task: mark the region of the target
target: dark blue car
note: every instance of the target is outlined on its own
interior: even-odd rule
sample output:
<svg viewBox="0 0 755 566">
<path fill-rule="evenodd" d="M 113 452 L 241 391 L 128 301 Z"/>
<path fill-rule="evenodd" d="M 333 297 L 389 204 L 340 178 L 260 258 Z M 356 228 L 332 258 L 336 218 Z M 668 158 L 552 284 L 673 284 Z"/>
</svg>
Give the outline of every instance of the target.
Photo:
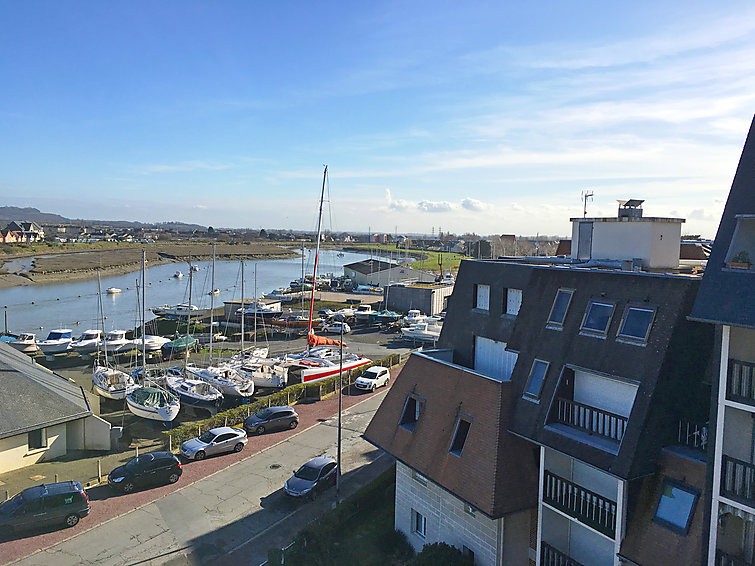
<svg viewBox="0 0 755 566">
<path fill-rule="evenodd" d="M 335 460 L 331 458 L 320 456 L 312 459 L 299 468 L 290 479 L 285 482 L 284 489 L 285 493 L 294 497 L 307 497 L 314 498 L 320 492 L 335 484 L 337 474 L 336 469 L 337 465 Z"/>
</svg>

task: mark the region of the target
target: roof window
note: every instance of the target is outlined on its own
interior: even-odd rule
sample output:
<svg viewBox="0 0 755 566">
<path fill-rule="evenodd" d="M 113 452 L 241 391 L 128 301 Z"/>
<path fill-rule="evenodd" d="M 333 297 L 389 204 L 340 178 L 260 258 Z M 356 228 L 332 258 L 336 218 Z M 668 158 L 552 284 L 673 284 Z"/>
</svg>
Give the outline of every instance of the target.
<svg viewBox="0 0 755 566">
<path fill-rule="evenodd" d="M 540 397 L 542 386 L 550 363 L 536 358 L 532 365 L 531 370 L 524 392 L 525 397 L 539 399 Z"/>
<path fill-rule="evenodd" d="M 628 306 L 625 311 L 618 334 L 618 336 L 632 341 L 645 342 L 647 341 L 652 323 L 654 318 L 655 308 L 650 308 L 634 306 Z"/>
<path fill-rule="evenodd" d="M 548 319 L 548 326 L 558 327 L 558 328 L 562 327 L 574 292 L 574 289 L 559 289 L 553 303 Z"/>
<path fill-rule="evenodd" d="M 665 478 L 662 487 L 661 495 L 657 506 L 653 521 L 673 531 L 683 535 L 687 534 L 695 505 L 700 493 L 697 489 L 670 478 Z"/>
<path fill-rule="evenodd" d="M 582 322 L 581 330 L 590 333 L 606 335 L 614 310 L 614 304 L 597 301 L 591 301 L 588 307 Z"/>
<path fill-rule="evenodd" d="M 460 457 L 471 425 L 470 421 L 462 417 L 460 417 L 457 422 L 456 428 L 449 452 L 455 456 Z"/>
<path fill-rule="evenodd" d="M 420 405 L 419 400 L 411 395 L 407 397 L 399 424 L 403 428 L 411 432 L 413 432 L 419 417 Z"/>
</svg>

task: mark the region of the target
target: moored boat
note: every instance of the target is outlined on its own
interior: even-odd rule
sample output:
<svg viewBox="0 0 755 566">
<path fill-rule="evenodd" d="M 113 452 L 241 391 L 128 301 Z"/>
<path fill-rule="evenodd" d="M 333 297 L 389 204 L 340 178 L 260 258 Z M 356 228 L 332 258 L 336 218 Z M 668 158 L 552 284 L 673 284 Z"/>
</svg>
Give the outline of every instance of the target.
<svg viewBox="0 0 755 566">
<path fill-rule="evenodd" d="M 21 352 L 27 354 L 33 354 L 39 351 L 39 347 L 38 347 L 35 334 L 31 333 L 21 333 L 18 338 L 12 339 L 7 342 L 8 345 Z"/>
<path fill-rule="evenodd" d="M 127 406 L 130 412 L 142 418 L 164 422 L 169 422 L 175 419 L 180 409 L 180 402 L 174 395 L 163 389 L 155 387 L 149 386 L 147 387 L 137 387 L 127 393 L 126 398 Z"/>
<path fill-rule="evenodd" d="M 223 395 L 216 387 L 205 381 L 197 379 L 192 379 L 188 377 L 188 372 L 184 375 L 175 375 L 171 371 L 165 378 L 167 388 L 173 395 L 177 396 L 182 405 L 208 410 L 212 413 L 216 413 L 223 401 Z"/>
<path fill-rule="evenodd" d="M 103 397 L 117 400 L 124 399 L 129 391 L 136 387 L 136 382 L 132 376 L 124 372 L 105 365 L 94 365 L 92 381 L 93 388 L 97 394 Z"/>
<path fill-rule="evenodd" d="M 106 293 L 110 295 L 118 294 L 122 293 L 122 290 L 119 288 L 113 287 L 111 287 L 106 289 Z"/>
<path fill-rule="evenodd" d="M 200 368 L 189 363 L 186 367 L 186 377 L 190 376 L 206 382 L 218 389 L 223 395 L 242 397 L 248 397 L 254 394 L 254 384 L 252 380 L 245 377 L 240 374 L 235 367 L 227 364 L 223 364 L 218 366 L 210 366 L 206 368 Z"/>
<path fill-rule="evenodd" d="M 161 348 L 163 355 L 168 358 L 177 354 L 184 353 L 188 349 L 192 348 L 199 342 L 196 338 L 189 336 L 182 336 L 164 344 Z"/>
<path fill-rule="evenodd" d="M 69 350 L 72 342 L 72 329 L 57 329 L 49 332 L 49 333 L 46 339 L 38 342 L 37 345 L 44 355 L 54 355 L 64 353 Z"/>
<path fill-rule="evenodd" d="M 85 331 L 79 338 L 71 343 L 71 348 L 80 354 L 90 354 L 96 352 L 99 344 L 103 339 L 103 333 L 99 330 L 90 329 Z"/>
</svg>

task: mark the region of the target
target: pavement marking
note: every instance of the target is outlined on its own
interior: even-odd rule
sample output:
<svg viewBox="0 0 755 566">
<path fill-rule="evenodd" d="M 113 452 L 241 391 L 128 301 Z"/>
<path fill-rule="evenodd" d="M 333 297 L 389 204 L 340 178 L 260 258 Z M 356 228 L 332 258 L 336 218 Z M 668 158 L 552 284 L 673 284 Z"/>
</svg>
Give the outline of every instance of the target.
<svg viewBox="0 0 755 566">
<path fill-rule="evenodd" d="M 306 428 L 300 429 L 294 434 L 244 458 L 193 482 L 182 486 L 174 491 L 160 496 L 151 501 L 142 504 L 126 512 L 99 523 L 69 537 L 47 546 L 36 550 L 11 562 L 7 563 L 6 566 L 14 564 L 55 547 L 108 523 L 141 509 L 166 497 L 191 486 L 200 481 L 213 476 L 238 464 L 296 437 L 318 425 L 325 423 L 327 419 L 322 421 L 318 421 Z M 344 411 L 348 411 L 371 399 L 375 396 L 388 391 L 388 387 L 382 391 L 369 396 L 353 405 Z M 337 416 L 337 412 L 330 417 Z"/>
</svg>

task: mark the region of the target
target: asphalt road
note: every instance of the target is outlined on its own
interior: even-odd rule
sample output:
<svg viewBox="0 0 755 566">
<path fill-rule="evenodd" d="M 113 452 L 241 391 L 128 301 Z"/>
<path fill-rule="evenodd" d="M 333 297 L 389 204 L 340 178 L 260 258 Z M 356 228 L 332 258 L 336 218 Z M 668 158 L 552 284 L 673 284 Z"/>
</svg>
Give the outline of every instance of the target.
<svg viewBox="0 0 755 566">
<path fill-rule="evenodd" d="M 222 470 L 46 549 L 13 563 L 21 565 L 148 565 L 243 564 L 257 566 L 266 559 L 268 547 L 285 545 L 302 527 L 330 507 L 335 497 L 335 489 L 328 490 L 315 503 L 293 500 L 282 493 L 282 486 L 293 470 L 307 460 L 318 455 L 337 456 L 337 417 L 333 416 Z M 390 459 L 360 437 L 385 395 L 383 391 L 344 411 L 342 433 L 342 463 L 344 494 L 348 494 L 391 465 Z"/>
</svg>

